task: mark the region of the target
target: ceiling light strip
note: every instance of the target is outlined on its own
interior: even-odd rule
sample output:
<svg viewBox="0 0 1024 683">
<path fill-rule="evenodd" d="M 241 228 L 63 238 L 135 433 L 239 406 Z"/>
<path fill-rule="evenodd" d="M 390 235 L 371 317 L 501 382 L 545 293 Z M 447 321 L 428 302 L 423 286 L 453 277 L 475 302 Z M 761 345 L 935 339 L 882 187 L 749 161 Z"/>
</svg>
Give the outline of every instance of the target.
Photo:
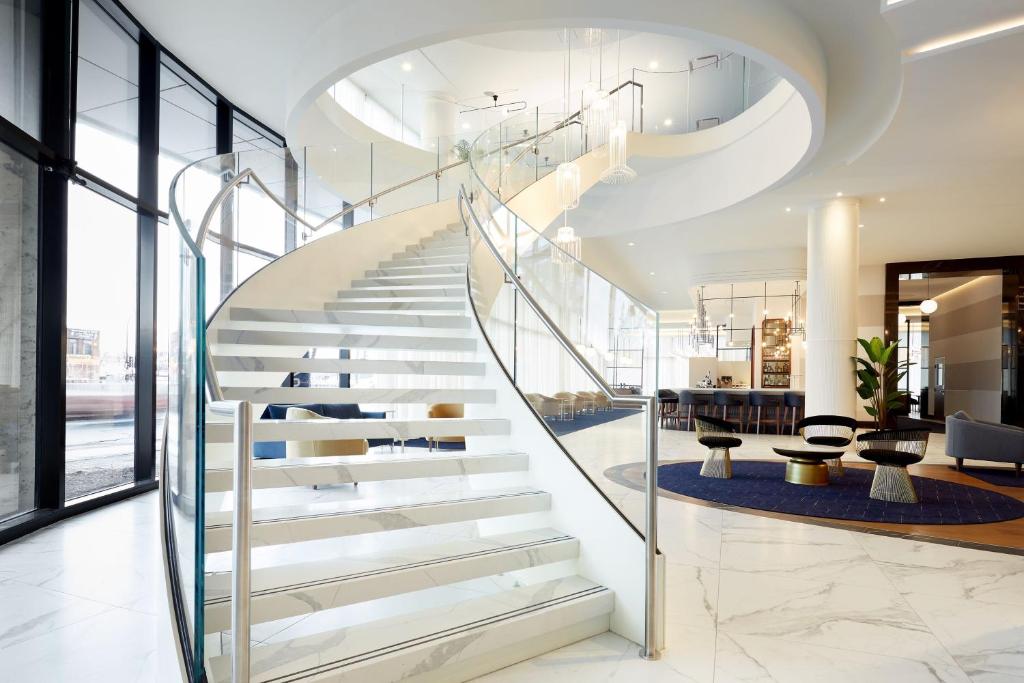
<svg viewBox="0 0 1024 683">
<path fill-rule="evenodd" d="M 1001 34 L 1015 31 L 1024 30 L 1024 14 L 1013 18 L 990 24 L 971 30 L 945 36 L 922 44 L 904 51 L 904 60 L 910 60 L 932 53 L 947 50 L 957 46 L 981 41 Z"/>
</svg>

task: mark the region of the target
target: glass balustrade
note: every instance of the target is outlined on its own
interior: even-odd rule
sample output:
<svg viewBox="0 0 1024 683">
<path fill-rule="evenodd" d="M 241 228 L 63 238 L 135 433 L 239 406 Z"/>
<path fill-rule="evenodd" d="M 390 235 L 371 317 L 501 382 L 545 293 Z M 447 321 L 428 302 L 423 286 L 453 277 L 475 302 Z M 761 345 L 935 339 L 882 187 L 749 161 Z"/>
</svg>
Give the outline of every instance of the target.
<svg viewBox="0 0 1024 683">
<path fill-rule="evenodd" d="M 613 119 L 591 120 L 589 110 L 558 103 L 521 111 L 480 134 L 469 147 L 459 135 L 425 142 L 417 149 L 396 141 L 301 149 L 255 149 L 196 161 L 178 172 L 170 186 L 171 236 L 161 242 L 172 273 L 160 279 L 161 345 L 167 352 L 167 404 L 163 499 L 179 626 L 197 676 L 202 676 L 206 656 L 224 651 L 204 634 L 205 423 L 209 399 L 219 397 L 207 366 L 206 322 L 226 297 L 253 273 L 286 253 L 334 232 L 424 205 L 460 197 L 470 240 L 471 303 L 495 354 L 523 396 L 564 449 L 613 504 L 641 533 L 650 527 L 653 510 L 650 496 L 611 484 L 606 471 L 639 462 L 656 453 L 656 432 L 651 429 L 658 375 L 658 314 L 599 274 L 550 236 L 564 215 L 555 199 L 558 166 L 572 160 L 587 167 L 579 187 L 583 193 L 608 163 L 607 126 L 620 119 L 629 133 L 649 132 L 651 92 L 663 88 L 645 74 L 630 74 L 614 94 Z M 739 113 L 772 87 L 771 77 L 742 68 L 728 112 Z M 687 109 L 680 120 L 693 119 Z M 715 72 L 736 75 L 723 67 Z"/>
</svg>

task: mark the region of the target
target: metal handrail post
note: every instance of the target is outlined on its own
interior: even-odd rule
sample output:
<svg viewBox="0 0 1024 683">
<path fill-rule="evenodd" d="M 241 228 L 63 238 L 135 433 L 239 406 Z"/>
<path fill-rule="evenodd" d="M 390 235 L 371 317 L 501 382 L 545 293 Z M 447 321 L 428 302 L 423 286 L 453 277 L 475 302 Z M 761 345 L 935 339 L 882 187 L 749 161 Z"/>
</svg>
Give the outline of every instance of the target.
<svg viewBox="0 0 1024 683">
<path fill-rule="evenodd" d="M 252 404 L 248 401 L 239 401 L 234 410 L 234 434 L 235 462 L 233 482 L 232 572 L 231 615 L 232 640 L 231 665 L 233 683 L 248 683 L 250 679 L 250 666 L 251 534 L 252 511 L 251 494 L 251 479 L 253 436 Z"/>
</svg>

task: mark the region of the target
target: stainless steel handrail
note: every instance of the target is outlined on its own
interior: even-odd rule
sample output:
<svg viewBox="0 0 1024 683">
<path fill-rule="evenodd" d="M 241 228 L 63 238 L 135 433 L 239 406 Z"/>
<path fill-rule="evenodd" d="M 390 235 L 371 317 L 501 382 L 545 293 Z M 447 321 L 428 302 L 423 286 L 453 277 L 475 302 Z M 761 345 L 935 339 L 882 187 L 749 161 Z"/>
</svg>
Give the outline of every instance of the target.
<svg viewBox="0 0 1024 683">
<path fill-rule="evenodd" d="M 568 338 L 523 285 L 515 270 L 505 260 L 483 227 L 471 203 L 466 197 L 465 187 L 461 187 L 458 195 L 459 213 L 468 232 L 469 227 L 462 207 L 468 207 L 470 216 L 482 240 L 504 273 L 506 281 L 510 283 L 561 346 L 584 372 L 600 389 L 614 406 L 643 406 L 647 414 L 645 425 L 645 492 L 647 497 L 645 516 L 645 640 L 640 654 L 647 659 L 657 658 L 657 487 L 658 433 L 657 396 L 620 396 L 578 350 L 573 342 Z M 474 297 L 471 288 L 468 296 Z"/>
</svg>

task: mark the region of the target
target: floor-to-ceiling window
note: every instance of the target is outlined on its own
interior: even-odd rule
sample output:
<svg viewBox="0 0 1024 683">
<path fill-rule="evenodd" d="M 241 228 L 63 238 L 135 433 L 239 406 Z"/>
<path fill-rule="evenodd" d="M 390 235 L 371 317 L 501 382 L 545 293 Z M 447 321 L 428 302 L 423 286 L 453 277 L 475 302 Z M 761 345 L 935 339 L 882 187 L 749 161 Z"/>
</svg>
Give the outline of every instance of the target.
<svg viewBox="0 0 1024 683">
<path fill-rule="evenodd" d="M 34 508 L 35 466 L 35 388 L 37 263 L 38 171 L 37 165 L 0 143 L 0 520 Z"/>
<path fill-rule="evenodd" d="M 72 186 L 69 197 L 68 253 L 65 498 L 71 500 L 109 488 L 134 483 L 136 348 L 136 283 L 136 216 L 133 212 L 88 189 Z"/>
<path fill-rule="evenodd" d="M 172 232 L 177 229 L 168 216 L 170 179 L 190 162 L 237 149 L 280 149 L 284 139 L 239 110 L 164 49 L 114 0 L 0 0 L 0 543 L 78 511 L 154 487 L 167 393 L 167 322 L 175 313 L 177 300 Z"/>
</svg>

